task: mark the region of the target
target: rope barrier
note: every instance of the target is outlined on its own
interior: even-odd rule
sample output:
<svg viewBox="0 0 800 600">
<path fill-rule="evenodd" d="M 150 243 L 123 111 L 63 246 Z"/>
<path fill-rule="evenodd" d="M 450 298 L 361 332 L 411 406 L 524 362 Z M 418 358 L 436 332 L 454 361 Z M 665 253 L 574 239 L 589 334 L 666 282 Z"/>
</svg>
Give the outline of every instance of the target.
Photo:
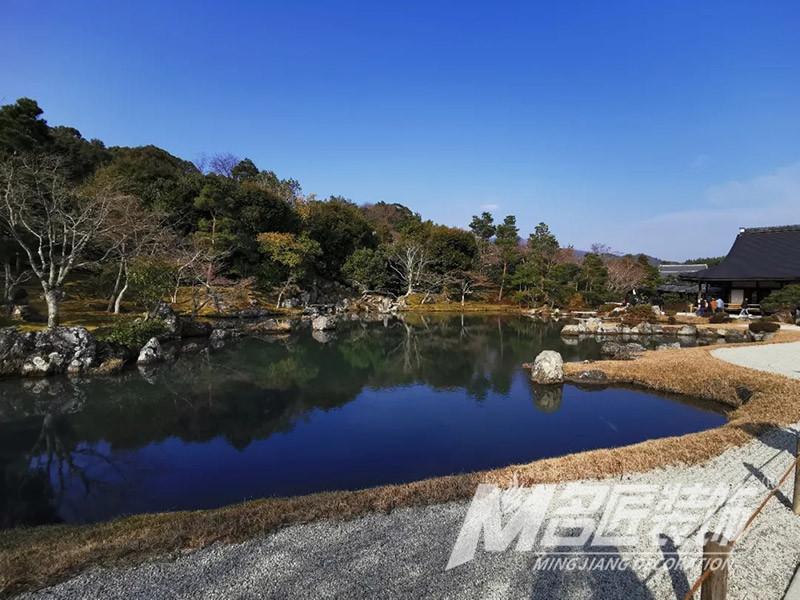
<svg viewBox="0 0 800 600">
<path fill-rule="evenodd" d="M 734 537 L 729 544 L 730 549 L 734 546 L 764 508 L 769 500 L 778 492 L 780 488 L 786 481 L 791 473 L 800 462 L 800 455 L 792 463 L 780 479 L 777 484 L 767 495 L 756 510 L 750 516 L 744 525 Z M 690 589 L 683 600 L 690 600 L 700 587 L 713 571 L 709 566 L 702 572 L 700 577 Z"/>
</svg>

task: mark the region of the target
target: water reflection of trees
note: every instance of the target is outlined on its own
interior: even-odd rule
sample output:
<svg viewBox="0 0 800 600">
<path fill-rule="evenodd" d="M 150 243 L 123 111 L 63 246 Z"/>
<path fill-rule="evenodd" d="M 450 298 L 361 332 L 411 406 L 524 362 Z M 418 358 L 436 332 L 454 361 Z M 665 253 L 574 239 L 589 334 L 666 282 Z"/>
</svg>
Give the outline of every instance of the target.
<svg viewBox="0 0 800 600">
<path fill-rule="evenodd" d="M 79 405 L 80 409 L 64 416 L 77 440 L 91 443 L 104 439 L 116 447 L 133 448 L 174 435 L 185 441 L 206 441 L 222 435 L 235 447 L 242 448 L 253 440 L 290 429 L 298 418 L 314 410 L 329 410 L 353 400 L 365 388 L 378 389 L 420 384 L 439 390 L 463 389 L 471 398 L 482 399 L 491 393 L 507 395 L 522 362 L 529 361 L 543 348 L 558 349 L 567 360 L 596 356 L 596 343 L 588 341 L 582 346 L 565 346 L 558 334 L 560 326 L 521 318 L 485 317 L 450 318 L 410 315 L 383 323 L 350 322 L 340 326 L 335 343 L 318 344 L 307 330 L 290 337 L 243 340 L 215 352 L 189 356 L 151 371 L 146 379 L 133 369 L 113 378 L 54 378 L 57 392 L 48 392 L 59 407 Z M 48 402 L 42 399 L 42 391 L 21 386 L 19 381 L 0 382 L 0 405 L 12 414 L 0 414 L 2 421 L 48 410 Z"/>
<path fill-rule="evenodd" d="M 114 452 L 136 448 L 174 436 L 186 442 L 206 442 L 222 435 L 230 445 L 241 450 L 254 441 L 288 430 L 315 410 L 331 410 L 355 399 L 364 388 L 378 389 L 420 384 L 439 390 L 463 389 L 467 395 L 480 401 L 492 393 L 507 395 L 522 362 L 529 361 L 543 348 L 557 349 L 568 359 L 596 356 L 597 348 L 589 341 L 584 346 L 566 347 L 558 334 L 559 326 L 520 318 L 408 316 L 376 323 L 355 321 L 342 324 L 334 340 L 320 344 L 307 329 L 289 337 L 243 340 L 213 352 L 181 357 L 175 363 L 150 370 L 144 375 L 133 369 L 108 378 L 59 377 L 46 380 L 0 381 L 0 457 L 5 475 L 0 498 L 3 525 L 56 519 L 53 507 L 65 502 L 65 491 L 71 484 L 88 490 L 109 482 L 93 481 L 84 468 L 88 460 L 111 462 Z M 561 399 L 534 389 L 534 404 L 543 411 L 556 410 Z M 93 449 L 105 442 L 114 450 L 105 455 Z M 115 469 L 110 462 L 105 472 Z"/>
</svg>

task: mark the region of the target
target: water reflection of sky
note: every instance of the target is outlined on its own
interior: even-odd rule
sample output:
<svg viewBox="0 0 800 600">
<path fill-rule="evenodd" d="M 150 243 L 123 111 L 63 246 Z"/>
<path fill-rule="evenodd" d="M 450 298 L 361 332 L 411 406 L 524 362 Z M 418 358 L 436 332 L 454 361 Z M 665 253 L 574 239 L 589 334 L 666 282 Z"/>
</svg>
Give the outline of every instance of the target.
<svg viewBox="0 0 800 600">
<path fill-rule="evenodd" d="M 58 514 L 67 521 L 102 520 L 119 514 L 214 507 L 252 498 L 299 494 L 336 489 L 352 489 L 506 465 L 588 449 L 629 444 L 656 437 L 679 435 L 722 424 L 723 416 L 631 390 L 582 391 L 566 385 L 561 396 L 545 406 L 537 406 L 523 372 L 518 374 L 508 394 L 490 394 L 483 402 L 465 398 L 462 390 L 434 391 L 423 385 L 401 386 L 381 390 L 365 389 L 353 402 L 328 410 L 314 409 L 296 422 L 292 430 L 251 442 L 245 449 L 236 449 L 222 436 L 200 443 L 182 441 L 174 436 L 135 450 L 114 451 L 105 441 L 91 447 L 96 455 L 82 455 L 75 461 L 91 482 L 88 495 L 76 477 L 71 480 Z"/>
</svg>

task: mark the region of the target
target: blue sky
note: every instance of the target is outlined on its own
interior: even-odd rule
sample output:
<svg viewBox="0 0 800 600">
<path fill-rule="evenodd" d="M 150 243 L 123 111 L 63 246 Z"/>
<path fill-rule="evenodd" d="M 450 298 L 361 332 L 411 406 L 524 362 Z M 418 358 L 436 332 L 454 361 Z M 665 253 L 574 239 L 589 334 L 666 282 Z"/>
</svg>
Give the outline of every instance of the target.
<svg viewBox="0 0 800 600">
<path fill-rule="evenodd" d="M 357 202 L 401 202 L 435 221 L 466 228 L 471 215 L 488 208 L 498 218 L 514 213 L 525 236 L 543 219 L 563 243 L 586 249 L 593 242 L 674 259 L 727 252 L 738 227 L 800 222 L 800 3 L 747 1 L 459 2 L 132 2 L 3 0 L 0 31 L 0 102 L 8 103 L 23 95 L 38 99 L 50 124 L 68 124 L 111 145 L 155 144 L 189 160 L 202 153 L 231 152 L 301 183 L 306 194 L 341 194 Z"/>
</svg>

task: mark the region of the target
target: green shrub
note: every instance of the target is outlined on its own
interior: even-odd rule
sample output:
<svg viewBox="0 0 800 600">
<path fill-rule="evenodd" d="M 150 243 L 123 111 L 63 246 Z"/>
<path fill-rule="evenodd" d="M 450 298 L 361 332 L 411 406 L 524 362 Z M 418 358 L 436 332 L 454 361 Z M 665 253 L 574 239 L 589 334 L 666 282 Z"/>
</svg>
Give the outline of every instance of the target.
<svg viewBox="0 0 800 600">
<path fill-rule="evenodd" d="M 661 297 L 665 305 L 678 304 L 685 307 L 689 303 L 678 293 L 672 293 L 668 292 L 661 295 Z"/>
<path fill-rule="evenodd" d="M 713 313 L 708 319 L 709 323 L 717 324 L 730 322 L 731 320 L 730 316 L 725 313 Z"/>
<path fill-rule="evenodd" d="M 654 323 L 658 320 L 653 312 L 652 306 L 648 304 L 643 304 L 635 306 L 628 306 L 626 310 L 622 315 L 622 324 L 629 326 L 635 326 L 644 321 L 650 323 Z"/>
<path fill-rule="evenodd" d="M 167 333 L 167 326 L 161 319 L 155 318 L 144 320 L 139 319 L 131 320 L 122 320 L 113 324 L 103 337 L 107 341 L 127 347 L 140 348 L 152 337 L 158 337 Z"/>
<path fill-rule="evenodd" d="M 786 286 L 779 290 L 772 291 L 767 297 L 762 300 L 761 305 L 762 309 L 769 312 L 774 312 L 780 310 L 794 310 L 800 302 L 800 284 L 793 284 Z"/>
<path fill-rule="evenodd" d="M 777 331 L 781 327 L 778 323 L 766 321 L 760 320 L 762 321 L 756 321 L 749 324 L 749 330 L 754 333 L 772 333 Z"/>
<path fill-rule="evenodd" d="M 150 314 L 161 298 L 173 289 L 178 267 L 168 262 L 147 257 L 138 259 L 133 262 L 129 270 L 129 277 L 131 285 L 131 294 Z"/>
<path fill-rule="evenodd" d="M 605 304 L 604 303 L 606 295 L 599 292 L 591 291 L 584 291 L 583 295 L 587 303 L 592 307 L 598 307 Z M 615 308 L 612 304 L 610 308 Z"/>
<path fill-rule="evenodd" d="M 568 297 L 565 304 L 565 308 L 572 311 L 579 311 L 587 309 L 589 306 L 584 295 L 578 293 L 574 293 Z"/>
</svg>

